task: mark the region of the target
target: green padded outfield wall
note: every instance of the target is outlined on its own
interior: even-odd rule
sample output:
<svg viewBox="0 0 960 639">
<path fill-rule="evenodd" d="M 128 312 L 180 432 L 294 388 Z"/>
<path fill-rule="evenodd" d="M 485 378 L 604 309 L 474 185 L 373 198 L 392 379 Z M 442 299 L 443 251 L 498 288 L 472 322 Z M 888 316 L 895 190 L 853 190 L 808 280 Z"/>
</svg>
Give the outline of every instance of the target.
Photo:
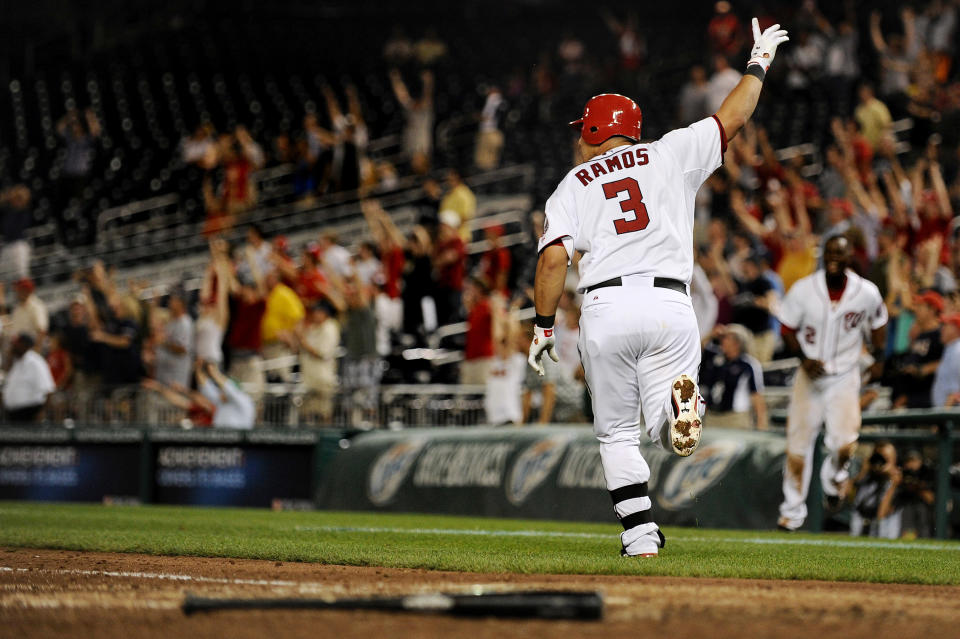
<svg viewBox="0 0 960 639">
<path fill-rule="evenodd" d="M 602 473 L 598 445 L 588 427 L 528 427 L 524 428 L 449 428 L 375 432 L 359 435 L 323 469 L 317 498 L 320 509 L 432 513 L 587 521 L 612 521 L 614 516 Z M 776 525 L 784 456 L 783 435 L 731 430 L 708 429 L 696 453 L 685 459 L 646 443 L 641 448 L 653 474 L 649 486 L 656 521 L 661 524 L 729 528 L 771 528 Z"/>
</svg>

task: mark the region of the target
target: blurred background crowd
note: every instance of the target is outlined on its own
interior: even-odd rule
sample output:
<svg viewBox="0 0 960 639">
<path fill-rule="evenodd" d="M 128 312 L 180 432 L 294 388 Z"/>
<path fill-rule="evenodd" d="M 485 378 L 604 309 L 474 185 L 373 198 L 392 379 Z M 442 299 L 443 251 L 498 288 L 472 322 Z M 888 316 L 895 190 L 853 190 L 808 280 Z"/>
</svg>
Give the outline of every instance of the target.
<svg viewBox="0 0 960 639">
<path fill-rule="evenodd" d="M 740 76 L 751 41 L 749 17 L 785 24 L 792 36 L 767 79 L 758 111 L 696 198 L 696 269 L 692 290 L 704 345 L 702 383 L 715 426 L 767 429 L 770 409 L 783 406 L 795 363 L 784 352 L 776 318 L 779 301 L 795 282 L 816 269 L 825 238 L 844 233 L 855 248 L 855 270 L 879 285 L 891 316 L 882 379 L 864 388 L 864 409 L 960 405 L 960 98 L 957 0 L 689 3 L 681 23 L 672 7 L 599 7 L 587 17 L 578 2 L 424 3 L 374 11 L 370 3 L 279 3 L 269 9 L 176 1 L 157 8 L 109 1 L 92 11 L 42 2 L 16 9 L 0 65 L 0 308 L 3 312 L 4 409 L 8 421 L 140 423 L 250 428 L 256 425 L 349 425 L 369 428 L 419 423 L 502 424 L 588 421 L 592 415 L 576 348 L 579 304 L 575 263 L 556 319 L 560 359 L 541 380 L 524 366 L 543 202 L 572 164 L 573 136 L 564 126 L 595 92 L 618 92 L 634 97 L 644 111 L 644 135 L 650 139 L 712 114 Z"/>
</svg>

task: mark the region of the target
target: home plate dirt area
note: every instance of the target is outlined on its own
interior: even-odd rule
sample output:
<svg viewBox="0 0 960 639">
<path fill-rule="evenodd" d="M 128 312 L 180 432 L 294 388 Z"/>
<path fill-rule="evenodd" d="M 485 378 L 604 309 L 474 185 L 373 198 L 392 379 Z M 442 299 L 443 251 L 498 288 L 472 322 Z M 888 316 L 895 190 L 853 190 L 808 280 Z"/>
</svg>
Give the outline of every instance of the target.
<svg viewBox="0 0 960 639">
<path fill-rule="evenodd" d="M 473 639 L 519 637 L 738 637 L 873 638 L 956 637 L 960 616 L 960 587 L 789 581 L 566 575 L 529 575 L 462 573 L 232 559 L 157 556 L 0 548 L 0 637 L 96 637 L 101 639 L 140 637 L 264 637 L 286 639 L 297 637 L 469 637 Z M 346 597 L 468 591 L 475 585 L 496 589 L 596 590 L 602 592 L 606 606 L 603 621 L 520 621 L 500 619 L 462 619 L 435 615 L 358 611 L 230 611 L 184 615 L 180 608 L 186 592 L 213 597 Z"/>
</svg>

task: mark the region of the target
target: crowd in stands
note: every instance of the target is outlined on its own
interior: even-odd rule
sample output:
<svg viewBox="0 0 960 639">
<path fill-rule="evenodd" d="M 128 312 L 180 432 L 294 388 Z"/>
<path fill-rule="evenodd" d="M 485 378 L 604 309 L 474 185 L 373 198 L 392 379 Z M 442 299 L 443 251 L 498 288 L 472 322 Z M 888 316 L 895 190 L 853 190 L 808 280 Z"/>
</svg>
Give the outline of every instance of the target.
<svg viewBox="0 0 960 639">
<path fill-rule="evenodd" d="M 236 122 L 201 121 L 179 144 L 178 190 L 194 195 L 209 239 L 209 257 L 199 290 L 175 289 L 165 296 L 144 298 L 142 284 L 126 285 L 100 262 L 76 275 L 77 295 L 48 322 L 29 278 L 31 189 L 17 183 L 1 192 L 4 271 L 15 275 L 17 303 L 9 305 L 8 345 L 34 340 L 32 349 L 46 356 L 56 388 L 88 390 L 140 383 L 198 423 L 253 423 L 262 418 L 266 383 L 296 381 L 304 391 L 304 421 L 323 424 L 334 416 L 337 396 L 350 395 L 369 417 L 384 373 L 395 381 L 448 381 L 488 387 L 487 421 L 494 423 L 573 421 L 591 417 L 576 350 L 578 301 L 574 268 L 556 321 L 560 362 L 539 380 L 520 364 L 528 331 L 518 310 L 528 307 L 543 213 L 534 210 L 524 222 L 524 244 L 504 246 L 504 226 L 476 220 L 477 198 L 463 178 L 501 165 L 504 156 L 537 162 L 540 175 L 558 177 L 569 167 L 569 145 L 564 153 L 535 157 L 519 126 L 558 139 L 557 123 L 578 110 L 604 64 L 594 43 L 568 31 L 540 55 L 528 76 L 513 68 L 474 96 L 475 138 L 464 162 L 452 168 L 436 154 L 440 87 L 456 77 L 448 44 L 433 30 L 411 39 L 400 28 L 383 44 L 381 74 L 390 88 L 384 104 L 374 105 L 351 80 L 322 84 L 320 101 L 306 101 L 298 115 L 268 137 Z M 846 233 L 856 250 L 856 269 L 880 286 L 891 317 L 883 380 L 895 408 L 960 404 L 960 370 L 957 366 L 960 256 L 953 219 L 960 203 L 960 97 L 956 44 L 958 3 L 936 0 L 902 11 L 856 16 L 849 1 L 827 8 L 808 1 L 780 19 L 797 35 L 783 51 L 784 65 L 770 75 L 758 118 L 730 143 L 724 163 L 697 197 L 697 267 L 692 288 L 704 342 L 703 385 L 717 420 L 731 426 L 766 428 L 761 367 L 785 355 L 776 318 L 779 301 L 795 281 L 815 270 L 826 237 Z M 750 39 L 743 7 L 719 1 L 704 33 L 705 50 L 682 87 L 672 86 L 674 111 L 645 117 L 645 127 L 656 133 L 710 115 L 737 80 Z M 291 165 L 293 193 L 303 205 L 352 192 L 368 228 L 363 237 L 339 238 L 319 226 L 313 240 L 294 247 L 281 235 L 266 236 L 251 215 L 257 203 L 255 171 L 272 165 Z M 604 14 L 602 24 L 617 46 L 604 86 L 643 97 L 659 91 L 646 26 L 630 15 Z M 55 201 L 63 212 L 82 196 L 104 125 L 95 113 L 73 106 L 56 126 L 65 155 Z M 463 340 L 445 338 L 441 345 L 463 353 L 460 365 L 432 370 L 396 356 L 400 349 L 427 346 L 438 327 L 465 322 Z M 403 178 L 412 177 L 421 193 L 416 224 L 401 227 L 378 200 Z M 824 126 L 800 132 L 812 147 L 777 153 L 784 127 L 773 115 L 782 104 L 796 108 L 798 122 L 811 124 L 819 103 L 828 105 Z M 370 152 L 372 109 L 395 110 L 399 119 L 400 155 L 388 160 Z M 875 386 L 865 389 L 863 405 L 883 406 L 883 394 Z M 470 256 L 466 245 L 482 239 L 484 248 Z"/>
</svg>

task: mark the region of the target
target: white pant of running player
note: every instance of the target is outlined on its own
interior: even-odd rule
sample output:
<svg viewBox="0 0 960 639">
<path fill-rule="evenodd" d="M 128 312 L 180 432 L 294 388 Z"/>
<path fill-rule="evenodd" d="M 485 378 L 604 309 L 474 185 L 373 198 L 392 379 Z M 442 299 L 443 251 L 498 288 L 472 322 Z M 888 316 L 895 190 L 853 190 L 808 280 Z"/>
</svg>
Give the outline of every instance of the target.
<svg viewBox="0 0 960 639">
<path fill-rule="evenodd" d="M 807 515 L 806 503 L 812 471 L 812 461 L 814 448 L 821 424 L 826 424 L 825 444 L 829 452 L 820 470 L 824 492 L 829 495 L 836 495 L 836 485 L 847 478 L 846 469 L 838 466 L 838 452 L 857 441 L 861 423 L 860 400 L 860 374 L 856 367 L 841 375 L 827 375 L 812 381 L 801 368 L 797 371 L 788 412 L 786 458 L 783 477 L 784 500 L 780 507 L 780 523 L 790 529 L 797 529 L 802 525 Z"/>
<path fill-rule="evenodd" d="M 677 376 L 684 374 L 697 379 L 701 355 L 697 322 L 689 295 L 677 291 L 653 286 L 653 277 L 625 276 L 622 286 L 599 288 L 583 295 L 578 346 L 592 400 L 595 434 L 600 443 L 601 458 L 607 487 L 613 497 L 615 511 L 626 529 L 621 538 L 625 554 L 639 554 L 639 548 L 658 535 L 658 527 L 650 514 L 651 500 L 646 494 L 650 470 L 639 449 L 641 431 L 639 420 L 642 411 L 647 437 L 669 450 L 669 444 L 661 439 L 669 433 L 668 420 L 671 416 L 671 385 Z"/>
</svg>

